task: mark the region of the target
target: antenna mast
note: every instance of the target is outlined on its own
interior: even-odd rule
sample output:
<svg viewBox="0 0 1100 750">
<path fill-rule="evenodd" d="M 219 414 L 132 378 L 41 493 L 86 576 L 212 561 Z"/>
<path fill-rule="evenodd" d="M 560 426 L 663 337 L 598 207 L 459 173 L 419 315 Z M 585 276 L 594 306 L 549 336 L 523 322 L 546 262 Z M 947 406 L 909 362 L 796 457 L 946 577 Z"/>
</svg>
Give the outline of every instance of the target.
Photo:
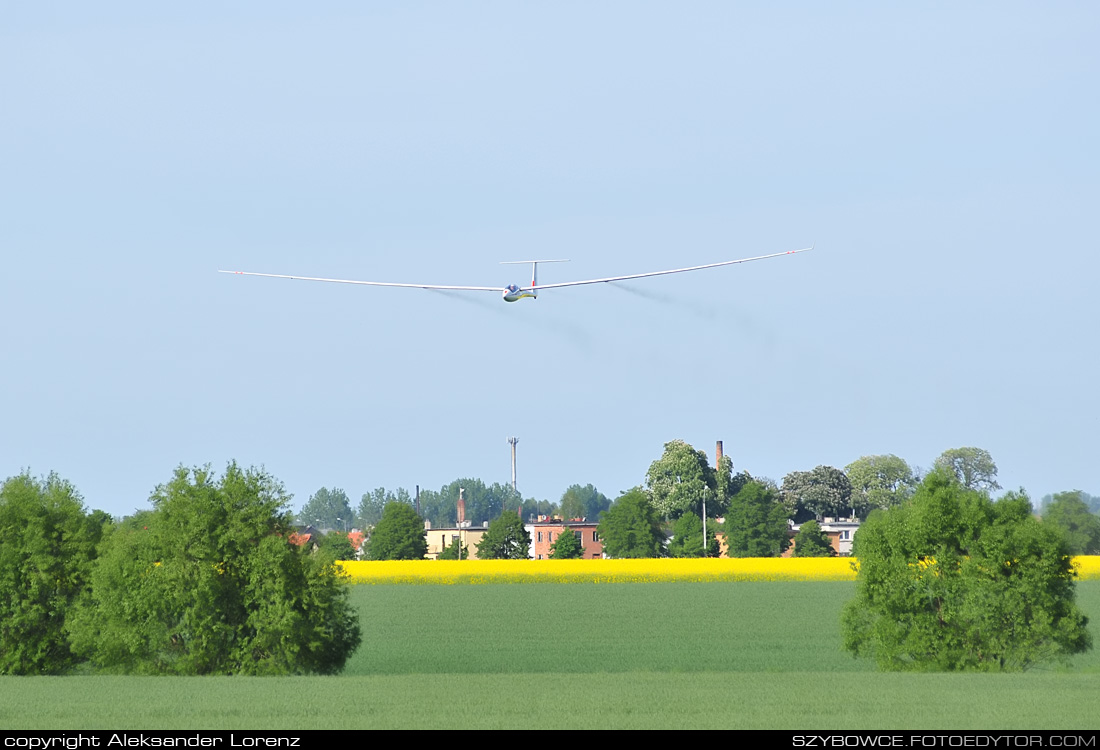
<svg viewBox="0 0 1100 750">
<path fill-rule="evenodd" d="M 511 446 L 511 481 L 512 489 L 516 491 L 516 445 L 518 442 L 518 437 L 508 437 L 508 442 Z"/>
</svg>

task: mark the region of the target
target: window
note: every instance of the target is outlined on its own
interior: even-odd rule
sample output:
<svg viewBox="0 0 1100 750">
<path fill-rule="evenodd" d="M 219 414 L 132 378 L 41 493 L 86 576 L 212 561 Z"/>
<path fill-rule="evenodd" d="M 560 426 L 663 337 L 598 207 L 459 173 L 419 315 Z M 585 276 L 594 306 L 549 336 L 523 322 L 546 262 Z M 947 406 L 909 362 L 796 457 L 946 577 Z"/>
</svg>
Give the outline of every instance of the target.
<svg viewBox="0 0 1100 750">
<path fill-rule="evenodd" d="M 537 541 L 542 543 L 543 539 L 543 534 L 540 530 L 538 533 L 537 531 Z"/>
<path fill-rule="evenodd" d="M 574 535 L 578 542 L 581 542 L 583 545 L 583 541 L 582 532 L 578 531 L 574 531 Z"/>
<path fill-rule="evenodd" d="M 592 533 L 592 541 L 595 542 L 599 541 L 598 533 L 594 530 Z"/>
<path fill-rule="evenodd" d="M 839 538 L 841 540 L 846 541 L 850 539 L 850 530 L 841 530 Z"/>
</svg>

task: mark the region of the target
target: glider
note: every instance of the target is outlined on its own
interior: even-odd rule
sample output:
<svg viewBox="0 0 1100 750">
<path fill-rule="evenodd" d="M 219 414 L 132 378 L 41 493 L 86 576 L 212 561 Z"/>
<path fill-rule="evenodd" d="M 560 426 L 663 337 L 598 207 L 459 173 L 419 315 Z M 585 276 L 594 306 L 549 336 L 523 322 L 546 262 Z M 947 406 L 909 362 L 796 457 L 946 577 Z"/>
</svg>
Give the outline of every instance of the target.
<svg viewBox="0 0 1100 750">
<path fill-rule="evenodd" d="M 507 302 L 515 302 L 523 298 L 537 298 L 538 292 L 547 289 L 602 283 L 610 283 L 655 276 L 674 274 L 743 263 L 805 252 L 814 249 L 812 244 L 811 247 L 760 256 L 667 270 L 586 280 L 543 284 L 538 284 L 537 267 L 539 263 L 567 262 L 567 259 L 515 261 L 501 262 L 505 264 L 521 264 L 530 263 L 532 267 L 532 284 L 526 288 L 512 283 L 502 289 L 498 286 L 475 286 L 443 285 L 385 282 L 325 278 L 251 272 L 218 270 L 220 273 L 311 281 L 390 287 L 398 287 L 458 291 L 483 291 L 502 292 L 502 299 Z"/>
</svg>

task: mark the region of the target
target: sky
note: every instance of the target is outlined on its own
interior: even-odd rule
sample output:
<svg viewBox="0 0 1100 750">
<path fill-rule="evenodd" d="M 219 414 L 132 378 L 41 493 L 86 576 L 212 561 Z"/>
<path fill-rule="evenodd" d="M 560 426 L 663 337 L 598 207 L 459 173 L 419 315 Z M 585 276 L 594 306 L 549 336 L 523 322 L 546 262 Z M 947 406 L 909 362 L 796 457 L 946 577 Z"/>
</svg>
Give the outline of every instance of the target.
<svg viewBox="0 0 1100 750">
<path fill-rule="evenodd" d="M 1002 3 L 468 2 L 263 2 L 166 4 L 104 0 L 0 5 L 0 476 L 55 472 L 75 484 L 89 507 L 130 514 L 179 466 L 264 466 L 302 505 L 319 487 L 343 488 L 353 500 L 378 486 L 437 489 L 459 477 L 510 481 L 510 436 L 518 437 L 518 487 L 524 496 L 557 501 L 569 485 L 591 483 L 610 498 L 640 483 L 666 442 L 679 438 L 712 455 L 719 439 L 738 470 L 770 478 L 890 452 L 926 469 L 946 449 L 975 445 L 993 454 L 1001 484 L 1034 497 L 1071 488 L 1098 494 L 1097 224 L 1100 109 L 1096 3 Z M 543 283 L 661 270 L 804 248 L 810 253 L 624 284 L 565 288 L 509 305 L 499 295 L 335 285 L 218 274 L 219 269 L 413 283 L 496 285 L 527 282 L 528 269 L 500 261 L 569 258 L 539 269 Z"/>
</svg>

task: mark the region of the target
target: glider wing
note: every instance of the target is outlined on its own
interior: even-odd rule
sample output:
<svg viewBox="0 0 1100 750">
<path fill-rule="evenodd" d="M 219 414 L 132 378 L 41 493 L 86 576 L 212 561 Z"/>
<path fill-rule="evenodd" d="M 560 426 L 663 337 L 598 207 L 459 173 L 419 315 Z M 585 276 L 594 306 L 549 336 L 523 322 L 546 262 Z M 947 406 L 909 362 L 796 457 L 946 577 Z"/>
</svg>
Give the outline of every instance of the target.
<svg viewBox="0 0 1100 750">
<path fill-rule="evenodd" d="M 813 245 L 809 248 L 788 251 L 766 255 L 683 268 L 628 275 L 587 280 L 546 284 L 541 284 L 529 288 L 536 290 L 601 283 L 605 283 L 686 272 L 736 264 L 793 254 L 813 250 Z"/>
<path fill-rule="evenodd" d="M 324 278 L 273 274 L 239 271 L 218 270 L 222 273 L 301 280 L 376 286 L 465 291 L 487 291 L 500 292 L 504 287 L 443 285 L 383 282 Z"/>
</svg>

